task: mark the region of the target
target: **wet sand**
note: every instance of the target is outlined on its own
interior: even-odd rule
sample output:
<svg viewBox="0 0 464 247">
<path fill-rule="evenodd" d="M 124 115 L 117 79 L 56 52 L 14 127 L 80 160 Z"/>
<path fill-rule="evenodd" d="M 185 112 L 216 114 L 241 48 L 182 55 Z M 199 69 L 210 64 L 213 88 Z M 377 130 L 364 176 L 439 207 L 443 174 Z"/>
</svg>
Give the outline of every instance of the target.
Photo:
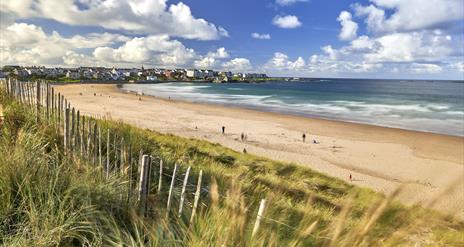
<svg viewBox="0 0 464 247">
<path fill-rule="evenodd" d="M 458 181 L 453 191 L 443 196 L 433 208 L 444 212 L 457 214 L 459 218 L 464 218 L 464 138 L 444 135 L 328 120 L 317 119 L 222 106 L 192 103 L 141 96 L 124 92 L 111 84 L 75 84 L 56 87 L 73 105 L 86 114 L 108 116 L 115 120 L 121 120 L 139 127 L 152 129 L 160 132 L 201 139 L 220 144 L 241 152 L 245 147 L 247 152 L 276 160 L 291 162 L 306 166 L 326 174 L 348 181 L 350 172 L 353 177 L 353 184 L 370 188 L 376 191 L 387 193 L 391 192 L 401 184 L 406 184 L 398 199 L 407 204 L 419 203 L 425 205 L 448 187 L 452 183 Z M 241 133 L 247 134 L 247 142 L 241 142 Z M 302 141 L 302 132 L 306 132 L 306 143 Z M 221 126 L 225 126 L 225 135 L 221 134 Z M 313 139 L 319 143 L 314 145 Z"/>
</svg>

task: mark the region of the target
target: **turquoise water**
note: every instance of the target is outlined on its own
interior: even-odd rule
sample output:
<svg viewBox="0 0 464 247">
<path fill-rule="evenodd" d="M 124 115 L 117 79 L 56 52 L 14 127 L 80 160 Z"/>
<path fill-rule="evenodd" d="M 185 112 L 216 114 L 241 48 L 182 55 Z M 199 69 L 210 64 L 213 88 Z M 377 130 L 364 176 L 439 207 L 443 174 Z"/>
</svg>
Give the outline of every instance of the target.
<svg viewBox="0 0 464 247">
<path fill-rule="evenodd" d="M 256 84 L 239 83 L 227 84 L 191 83 L 127 84 L 123 89 L 155 96 L 187 101 L 217 104 L 290 114 L 362 123 L 460 136 L 464 136 L 464 81 L 415 81 L 381 80 L 339 79 L 316 79 L 299 82 L 291 82 L 281 81 Z"/>
</svg>

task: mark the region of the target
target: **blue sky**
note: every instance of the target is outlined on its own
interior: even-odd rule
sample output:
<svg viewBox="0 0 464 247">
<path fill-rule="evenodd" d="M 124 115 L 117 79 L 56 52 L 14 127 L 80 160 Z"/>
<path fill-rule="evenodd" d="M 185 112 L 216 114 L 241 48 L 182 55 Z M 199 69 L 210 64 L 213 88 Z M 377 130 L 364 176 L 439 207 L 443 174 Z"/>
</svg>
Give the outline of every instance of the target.
<svg viewBox="0 0 464 247">
<path fill-rule="evenodd" d="M 144 67 L 189 68 L 205 68 L 249 72 L 263 72 L 277 76 L 339 77 L 454 79 L 464 79 L 463 45 L 464 41 L 464 3 L 459 0 L 347 0 L 189 0 L 179 1 L 157 0 L 18 0 L 1 2 L 0 48 L 2 64 L 40 65 L 73 67 L 88 66 Z"/>
</svg>

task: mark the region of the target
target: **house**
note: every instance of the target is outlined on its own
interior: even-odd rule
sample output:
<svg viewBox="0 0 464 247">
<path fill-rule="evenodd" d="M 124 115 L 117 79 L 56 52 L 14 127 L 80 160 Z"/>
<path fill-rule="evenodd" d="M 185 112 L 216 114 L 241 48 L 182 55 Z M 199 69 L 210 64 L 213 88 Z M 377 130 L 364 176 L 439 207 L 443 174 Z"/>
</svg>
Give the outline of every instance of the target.
<svg viewBox="0 0 464 247">
<path fill-rule="evenodd" d="M 202 76 L 200 77 L 205 78 L 210 78 L 214 77 L 214 71 L 212 70 L 203 70 L 202 72 Z"/>
<path fill-rule="evenodd" d="M 173 71 L 168 69 L 164 71 L 164 76 L 168 78 L 171 78 Z"/>
<path fill-rule="evenodd" d="M 94 75 L 94 73 L 92 69 L 87 69 L 83 71 L 83 77 L 86 79 L 92 79 Z"/>
<path fill-rule="evenodd" d="M 122 71 L 118 70 L 117 69 L 113 67 L 113 68 L 110 73 L 110 76 L 112 80 L 120 80 L 124 79 L 124 75 L 123 75 Z"/>
<path fill-rule="evenodd" d="M 25 78 L 29 76 L 29 74 L 25 69 L 21 68 L 15 68 L 13 71 L 13 75 L 14 73 L 17 77 L 21 78 Z"/>
<path fill-rule="evenodd" d="M 186 71 L 186 76 L 189 78 L 194 78 L 196 79 L 201 78 L 201 74 L 199 70 L 195 69 L 190 69 Z"/>
<path fill-rule="evenodd" d="M 0 71 L 0 79 L 5 79 L 7 76 L 8 78 L 9 72 L 6 72 Z"/>
<path fill-rule="evenodd" d="M 226 77 L 230 79 L 233 77 L 233 73 L 229 71 L 222 71 L 218 73 L 218 76 L 222 77 Z"/>
<path fill-rule="evenodd" d="M 80 79 L 80 73 L 76 70 L 68 70 L 66 74 L 66 78 L 67 78 L 75 80 Z"/>
</svg>

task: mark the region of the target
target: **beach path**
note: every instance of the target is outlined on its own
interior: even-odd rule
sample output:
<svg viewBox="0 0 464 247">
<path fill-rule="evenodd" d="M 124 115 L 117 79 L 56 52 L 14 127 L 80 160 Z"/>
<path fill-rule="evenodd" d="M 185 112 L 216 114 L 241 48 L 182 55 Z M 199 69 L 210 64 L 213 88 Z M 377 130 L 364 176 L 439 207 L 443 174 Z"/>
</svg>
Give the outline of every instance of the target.
<svg viewBox="0 0 464 247">
<path fill-rule="evenodd" d="M 66 96 L 69 101 L 83 113 L 110 117 L 115 120 L 121 120 L 139 127 L 152 129 L 160 132 L 206 140 L 223 145 L 239 152 L 246 148 L 247 152 L 276 160 L 298 163 L 318 171 L 350 182 L 349 175 L 353 176 L 352 184 L 369 188 L 384 193 L 390 193 L 402 184 L 406 185 L 398 198 L 406 204 L 418 203 L 425 205 L 447 188 L 451 183 L 457 184 L 452 191 L 441 197 L 432 208 L 464 217 L 464 138 L 359 124 L 309 118 L 219 106 L 190 103 L 144 96 L 139 101 L 139 96 L 123 92 L 114 85 L 106 84 L 77 84 L 72 85 L 57 86 L 57 90 Z M 241 133 L 247 134 L 246 142 L 241 141 Z M 302 141 L 302 132 L 306 133 L 306 143 Z M 221 126 L 225 126 L 225 134 L 221 133 Z"/>
</svg>

